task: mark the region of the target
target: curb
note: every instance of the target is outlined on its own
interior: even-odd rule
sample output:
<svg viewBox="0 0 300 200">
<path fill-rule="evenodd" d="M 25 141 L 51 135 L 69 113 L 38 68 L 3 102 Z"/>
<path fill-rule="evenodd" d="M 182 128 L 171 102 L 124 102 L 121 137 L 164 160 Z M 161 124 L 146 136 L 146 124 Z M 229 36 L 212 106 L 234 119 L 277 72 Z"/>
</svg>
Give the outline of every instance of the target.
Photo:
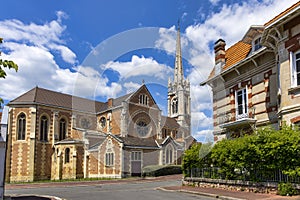
<svg viewBox="0 0 300 200">
<path fill-rule="evenodd" d="M 9 194 L 4 197 L 4 200 L 10 200 L 14 199 L 19 200 L 23 200 L 24 198 L 24 200 L 31 197 L 32 198 L 40 198 L 44 200 L 46 199 L 53 200 L 65 200 L 67 199 L 63 199 L 55 196 L 44 195 L 28 194 L 24 195 L 26 194 L 19 195 L 13 194 Z"/>
<path fill-rule="evenodd" d="M 245 199 L 232 197 L 226 196 L 222 196 L 210 193 L 199 192 L 195 191 L 183 190 L 184 189 L 176 190 L 171 190 L 159 187 L 160 188 L 155 188 L 158 190 L 170 192 L 182 192 L 191 194 L 195 194 L 198 195 L 211 197 L 220 199 L 225 200 L 247 200 Z"/>
</svg>

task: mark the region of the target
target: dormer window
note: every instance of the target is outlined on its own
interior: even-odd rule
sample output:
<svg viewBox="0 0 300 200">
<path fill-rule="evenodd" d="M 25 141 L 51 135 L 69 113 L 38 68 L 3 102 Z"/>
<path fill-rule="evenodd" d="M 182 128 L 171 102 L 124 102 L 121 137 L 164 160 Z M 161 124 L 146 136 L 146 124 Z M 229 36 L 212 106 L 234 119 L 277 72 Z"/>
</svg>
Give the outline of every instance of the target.
<svg viewBox="0 0 300 200">
<path fill-rule="evenodd" d="M 253 52 L 256 51 L 262 47 L 261 42 L 260 44 L 261 38 L 262 37 L 257 37 L 259 38 L 254 39 L 252 43 L 252 50 Z"/>
</svg>

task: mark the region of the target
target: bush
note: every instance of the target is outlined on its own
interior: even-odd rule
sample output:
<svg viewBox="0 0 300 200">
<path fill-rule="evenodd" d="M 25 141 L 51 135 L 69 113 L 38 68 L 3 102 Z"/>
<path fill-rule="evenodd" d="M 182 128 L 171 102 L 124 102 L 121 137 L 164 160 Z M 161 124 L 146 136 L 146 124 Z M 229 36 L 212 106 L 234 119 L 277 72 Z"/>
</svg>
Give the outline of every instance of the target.
<svg viewBox="0 0 300 200">
<path fill-rule="evenodd" d="M 291 183 L 279 183 L 278 186 L 278 194 L 284 196 L 290 196 L 298 194 L 298 192 L 293 186 Z"/>
<path fill-rule="evenodd" d="M 182 170 L 180 165 L 151 165 L 143 168 L 142 172 L 142 176 L 144 177 L 148 176 L 152 177 L 168 175 L 177 174 L 181 174 L 182 172 Z"/>
</svg>

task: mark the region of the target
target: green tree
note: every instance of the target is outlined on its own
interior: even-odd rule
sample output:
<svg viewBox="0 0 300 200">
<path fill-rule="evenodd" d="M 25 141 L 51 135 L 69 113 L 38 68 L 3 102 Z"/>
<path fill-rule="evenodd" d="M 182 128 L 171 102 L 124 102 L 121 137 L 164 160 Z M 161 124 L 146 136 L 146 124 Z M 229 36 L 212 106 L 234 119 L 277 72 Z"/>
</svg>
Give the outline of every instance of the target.
<svg viewBox="0 0 300 200">
<path fill-rule="evenodd" d="M 256 176 L 258 172 L 264 176 L 271 176 L 280 169 L 286 174 L 291 175 L 300 175 L 300 160 L 298 159 L 300 151 L 300 131 L 289 126 L 284 126 L 279 130 L 275 130 L 269 127 L 265 127 L 257 130 L 255 134 L 242 137 L 230 140 L 223 140 L 217 143 L 212 150 L 210 159 L 213 161 L 213 165 L 219 168 L 221 173 L 223 173 L 227 179 L 237 179 L 244 178 L 240 176 L 250 175 L 250 180 L 257 180 Z"/>
<path fill-rule="evenodd" d="M 210 153 L 212 146 L 213 145 L 209 143 L 203 144 L 199 143 L 195 143 L 188 149 L 184 152 L 182 167 L 182 172 L 183 170 L 184 175 L 190 175 L 190 170 L 194 168 L 202 168 L 210 166 L 211 161 L 210 160 Z"/>
<path fill-rule="evenodd" d="M 18 65 L 13 62 L 14 61 L 8 60 L 2 60 L 0 57 L 0 78 L 5 78 L 7 75 L 4 69 L 4 68 L 13 69 L 17 72 L 18 68 Z M 3 102 L 3 100 L 0 96 L 0 107 Z M 0 43 L 4 42 L 3 41 L 3 38 L 0 38 Z M 1 51 L 0 54 L 1 56 Z"/>
</svg>

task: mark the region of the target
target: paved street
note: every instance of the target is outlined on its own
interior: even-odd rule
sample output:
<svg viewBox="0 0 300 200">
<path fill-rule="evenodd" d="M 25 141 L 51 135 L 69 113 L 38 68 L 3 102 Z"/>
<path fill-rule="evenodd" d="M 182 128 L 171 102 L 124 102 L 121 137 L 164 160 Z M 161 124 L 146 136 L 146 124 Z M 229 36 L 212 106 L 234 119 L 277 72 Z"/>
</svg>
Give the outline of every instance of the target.
<svg viewBox="0 0 300 200">
<path fill-rule="evenodd" d="M 215 198 L 206 197 L 190 194 L 175 192 L 169 192 L 157 190 L 156 188 L 160 187 L 177 185 L 181 185 L 180 179 L 173 179 L 169 180 L 160 180 L 132 181 L 126 182 L 128 181 L 112 182 L 103 183 L 99 182 L 79 185 L 63 185 L 59 184 L 55 185 L 52 185 L 48 187 L 36 185 L 32 185 L 21 187 L 7 187 L 10 189 L 6 189 L 6 194 L 35 194 L 55 196 L 67 199 L 68 200 L 83 200 L 81 199 L 96 200 L 102 199 L 109 200 L 120 200 L 118 199 L 127 200 L 182 200 L 190 200 L 194 199 L 209 200 Z"/>
</svg>

